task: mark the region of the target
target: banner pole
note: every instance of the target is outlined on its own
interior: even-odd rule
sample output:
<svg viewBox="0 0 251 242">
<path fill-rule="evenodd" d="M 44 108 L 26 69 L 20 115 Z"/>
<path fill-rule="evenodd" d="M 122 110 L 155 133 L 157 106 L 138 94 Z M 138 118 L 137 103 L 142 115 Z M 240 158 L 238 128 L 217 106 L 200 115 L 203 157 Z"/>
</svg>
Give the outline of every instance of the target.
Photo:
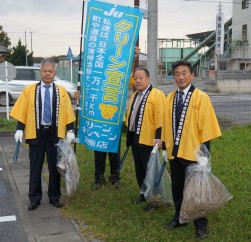
<svg viewBox="0 0 251 242">
<path fill-rule="evenodd" d="M 80 47 L 79 57 L 79 61 L 78 76 L 77 90 L 80 91 L 81 83 L 81 76 L 80 72 L 81 70 L 82 54 L 82 50 L 83 34 L 83 28 L 84 14 L 84 10 L 85 0 L 83 0 L 82 9 L 82 13 L 81 30 Z M 78 116 L 79 114 L 78 109 L 80 104 L 80 100 L 78 98 L 77 100 L 76 110 L 75 115 L 76 115 L 75 130 L 75 137 L 77 137 L 78 129 Z M 76 141 L 74 144 L 74 151 L 76 154 Z"/>
</svg>

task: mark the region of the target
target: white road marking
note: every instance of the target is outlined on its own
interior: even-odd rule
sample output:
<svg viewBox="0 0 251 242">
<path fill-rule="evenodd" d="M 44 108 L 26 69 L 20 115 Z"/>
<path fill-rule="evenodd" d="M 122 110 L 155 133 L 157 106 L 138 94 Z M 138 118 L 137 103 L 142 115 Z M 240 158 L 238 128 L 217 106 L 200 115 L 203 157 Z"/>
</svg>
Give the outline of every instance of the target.
<svg viewBox="0 0 251 242">
<path fill-rule="evenodd" d="M 0 168 L 0 172 L 1 171 L 4 169 Z"/>
<path fill-rule="evenodd" d="M 0 222 L 17 221 L 16 220 L 16 216 L 14 215 L 10 215 L 12 216 L 1 216 L 0 218 Z"/>
</svg>

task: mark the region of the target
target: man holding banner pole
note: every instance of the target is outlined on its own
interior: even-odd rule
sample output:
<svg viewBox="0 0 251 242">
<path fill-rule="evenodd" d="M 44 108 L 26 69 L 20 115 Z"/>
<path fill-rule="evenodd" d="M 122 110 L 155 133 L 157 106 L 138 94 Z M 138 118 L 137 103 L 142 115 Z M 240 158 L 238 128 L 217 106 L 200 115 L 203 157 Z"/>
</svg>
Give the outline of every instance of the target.
<svg viewBox="0 0 251 242">
<path fill-rule="evenodd" d="M 78 130 L 79 143 L 84 145 L 88 148 L 94 150 L 95 158 L 95 185 L 98 189 L 104 184 L 105 160 L 107 153 L 110 154 L 110 167 L 111 169 L 110 180 L 112 184 L 117 186 L 119 179 L 119 174 L 118 170 L 120 142 L 122 125 L 124 117 L 130 74 L 134 56 L 134 52 L 143 16 L 143 12 L 138 8 L 134 8 L 120 5 L 97 1 L 88 1 L 86 14 L 85 31 L 83 41 L 83 57 L 81 65 L 82 67 L 81 93 L 80 104 L 81 108 L 80 113 L 80 126 Z"/>
<path fill-rule="evenodd" d="M 119 188 L 120 184 L 120 175 L 118 171 L 119 166 L 120 162 L 120 141 L 119 143 L 118 152 L 105 152 L 94 150 L 94 160 L 95 168 L 94 175 L 95 183 L 94 188 L 95 190 L 99 190 L 102 186 L 106 184 L 106 180 L 104 175 L 105 173 L 106 164 L 106 160 L 107 154 L 109 158 L 110 172 L 110 176 L 108 177 L 108 181 L 112 184 L 114 188 Z M 132 76 L 135 63 L 139 56 L 140 52 L 140 47 L 136 46 L 134 51 L 134 55 L 133 59 L 132 68 L 129 86 L 132 87 L 134 81 Z M 76 99 L 80 99 L 80 91 L 76 91 L 74 95 L 75 100 Z"/>
</svg>

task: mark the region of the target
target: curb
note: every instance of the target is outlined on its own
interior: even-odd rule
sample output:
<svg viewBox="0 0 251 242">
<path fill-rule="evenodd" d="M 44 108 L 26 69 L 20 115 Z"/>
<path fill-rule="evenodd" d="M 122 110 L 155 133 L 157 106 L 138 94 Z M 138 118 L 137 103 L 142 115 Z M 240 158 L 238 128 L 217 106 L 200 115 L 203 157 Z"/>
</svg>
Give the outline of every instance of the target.
<svg viewBox="0 0 251 242">
<path fill-rule="evenodd" d="M 0 131 L 0 137 L 9 137 L 13 136 L 13 139 L 16 131 L 15 130 L 13 131 Z"/>
</svg>

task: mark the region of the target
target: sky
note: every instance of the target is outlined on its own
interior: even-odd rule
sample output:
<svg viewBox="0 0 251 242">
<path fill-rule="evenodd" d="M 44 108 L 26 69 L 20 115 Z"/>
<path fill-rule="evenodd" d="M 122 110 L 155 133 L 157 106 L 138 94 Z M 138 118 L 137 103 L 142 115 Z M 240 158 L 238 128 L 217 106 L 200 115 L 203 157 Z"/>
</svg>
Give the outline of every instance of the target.
<svg viewBox="0 0 251 242">
<path fill-rule="evenodd" d="M 0 24 L 11 39 L 11 47 L 16 46 L 19 38 L 23 44 L 27 43 L 27 48 L 29 52 L 33 51 L 33 57 L 48 57 L 60 55 L 66 55 L 69 47 L 71 47 L 74 56 L 78 55 L 80 51 L 82 10 L 83 2 L 82 0 L 16 0 L 0 0 Z M 186 38 L 186 35 L 196 33 L 208 31 L 215 29 L 216 14 L 218 13 L 219 1 L 201 0 L 158 0 L 158 38 Z M 139 44 L 142 52 L 146 52 L 147 34 L 147 21 L 145 18 L 142 22 L 139 38 Z M 225 22 L 232 17 L 232 0 L 221 0 L 222 10 L 225 16 Z M 122 5 L 133 6 L 135 0 L 104 0 L 102 1 Z M 145 7 L 147 0 L 140 0 L 140 6 Z"/>
</svg>

